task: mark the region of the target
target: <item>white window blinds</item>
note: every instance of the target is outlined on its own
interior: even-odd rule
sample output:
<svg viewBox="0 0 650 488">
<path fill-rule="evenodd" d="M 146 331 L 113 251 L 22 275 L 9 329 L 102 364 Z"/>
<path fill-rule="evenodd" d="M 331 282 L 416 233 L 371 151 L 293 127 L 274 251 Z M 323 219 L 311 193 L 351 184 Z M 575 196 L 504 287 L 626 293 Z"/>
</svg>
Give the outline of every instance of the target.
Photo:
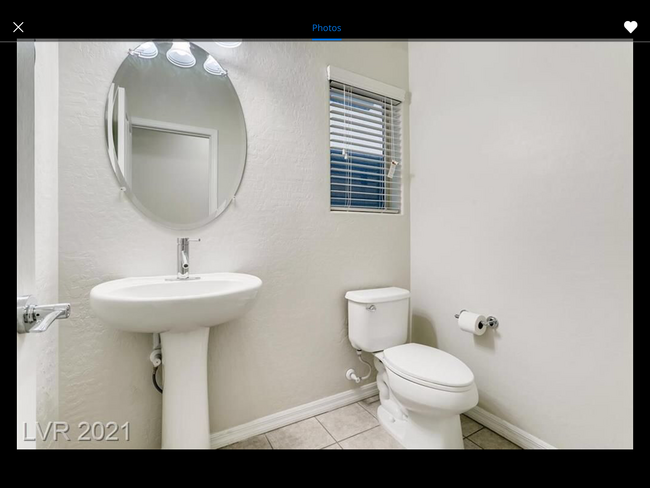
<svg viewBox="0 0 650 488">
<path fill-rule="evenodd" d="M 401 147 L 401 101 L 330 78 L 330 187 L 331 210 L 389 213 L 399 213 L 401 208 L 401 180 L 402 170 Z"/>
</svg>

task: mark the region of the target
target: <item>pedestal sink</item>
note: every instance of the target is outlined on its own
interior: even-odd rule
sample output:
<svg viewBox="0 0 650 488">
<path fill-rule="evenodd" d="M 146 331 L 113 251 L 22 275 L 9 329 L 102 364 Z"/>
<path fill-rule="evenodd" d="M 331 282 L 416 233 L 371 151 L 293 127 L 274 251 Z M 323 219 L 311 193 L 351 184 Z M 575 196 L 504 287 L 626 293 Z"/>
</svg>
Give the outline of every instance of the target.
<svg viewBox="0 0 650 488">
<path fill-rule="evenodd" d="M 176 280 L 174 276 L 163 276 L 119 279 L 101 284 L 93 288 L 90 294 L 91 307 L 97 316 L 110 327 L 125 331 L 161 334 L 164 374 L 162 448 L 210 448 L 207 376 L 207 352 L 210 327 L 241 317 L 252 305 L 263 282 L 253 275 L 233 273 L 194 274 L 191 280 Z"/>
</svg>

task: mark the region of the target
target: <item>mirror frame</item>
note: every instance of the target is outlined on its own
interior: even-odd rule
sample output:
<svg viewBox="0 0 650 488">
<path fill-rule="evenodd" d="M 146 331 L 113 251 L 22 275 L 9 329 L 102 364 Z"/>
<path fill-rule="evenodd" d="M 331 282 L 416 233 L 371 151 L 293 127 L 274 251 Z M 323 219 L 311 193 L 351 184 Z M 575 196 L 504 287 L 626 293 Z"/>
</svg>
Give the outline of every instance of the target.
<svg viewBox="0 0 650 488">
<path fill-rule="evenodd" d="M 241 186 L 246 169 L 248 146 L 248 132 L 244 113 L 239 96 L 232 81 L 228 78 L 237 98 L 237 103 L 242 115 L 244 134 L 244 145 L 243 154 L 244 158 L 239 181 L 232 196 L 221 204 L 215 211 L 202 220 L 188 224 L 175 223 L 163 219 L 143 205 L 126 182 L 117 160 L 117 153 L 113 137 L 112 119 L 117 93 L 112 87 L 116 84 L 111 80 L 106 98 L 106 103 L 104 116 L 106 147 L 112 169 L 121 190 L 129 199 L 136 209 L 151 220 L 168 228 L 176 230 L 192 230 L 206 225 L 221 215 L 234 200 Z M 210 55 L 211 53 L 194 42 L 189 43 L 194 47 L 200 49 Z M 174 42 L 164 39 L 150 41 L 151 42 Z M 141 41 L 139 45 L 149 41 Z M 127 58 L 132 55 L 127 52 Z"/>
</svg>

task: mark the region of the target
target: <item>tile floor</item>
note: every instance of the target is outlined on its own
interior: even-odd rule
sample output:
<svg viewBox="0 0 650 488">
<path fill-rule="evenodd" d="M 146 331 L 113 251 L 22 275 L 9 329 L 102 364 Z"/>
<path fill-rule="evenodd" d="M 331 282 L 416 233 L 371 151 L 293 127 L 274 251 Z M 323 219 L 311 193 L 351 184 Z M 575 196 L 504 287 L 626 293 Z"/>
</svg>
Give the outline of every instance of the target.
<svg viewBox="0 0 650 488">
<path fill-rule="evenodd" d="M 404 449 L 379 424 L 376 417 L 380 398 L 376 396 L 359 402 L 271 431 L 225 447 L 222 449 Z M 471 419 L 463 415 L 461 420 L 465 449 L 521 449 L 516 445 Z"/>
</svg>

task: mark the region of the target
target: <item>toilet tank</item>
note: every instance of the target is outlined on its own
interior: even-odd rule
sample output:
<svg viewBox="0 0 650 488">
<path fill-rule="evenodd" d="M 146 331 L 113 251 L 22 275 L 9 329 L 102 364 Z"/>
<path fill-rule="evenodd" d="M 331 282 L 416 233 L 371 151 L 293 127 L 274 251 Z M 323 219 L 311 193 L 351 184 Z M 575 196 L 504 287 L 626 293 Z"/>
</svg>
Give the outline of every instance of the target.
<svg viewBox="0 0 650 488">
<path fill-rule="evenodd" d="M 354 348 L 369 352 L 381 351 L 390 347 L 406 343 L 408 334 L 410 292 L 405 289 L 394 287 L 350 291 L 346 293 L 345 297 L 348 301 L 348 333 L 350 342 Z"/>
</svg>

